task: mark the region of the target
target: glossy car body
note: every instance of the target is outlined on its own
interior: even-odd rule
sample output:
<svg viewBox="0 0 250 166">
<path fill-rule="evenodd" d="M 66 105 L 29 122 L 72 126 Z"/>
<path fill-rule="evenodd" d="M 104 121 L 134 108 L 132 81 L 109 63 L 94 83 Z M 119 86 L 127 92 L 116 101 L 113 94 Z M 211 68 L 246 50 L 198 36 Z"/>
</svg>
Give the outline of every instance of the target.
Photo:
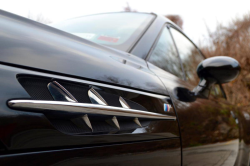
<svg viewBox="0 0 250 166">
<path fill-rule="evenodd" d="M 194 101 L 186 102 L 179 100 L 175 93 L 178 88 L 183 87 L 191 90 L 195 88 L 197 84 L 191 84 L 185 77 L 185 65 L 180 60 L 182 77 L 177 77 L 149 62 L 155 47 L 160 39 L 163 30 L 168 30 L 172 28 L 182 35 L 182 31 L 166 18 L 153 14 L 154 18 L 131 48 L 126 52 L 106 47 L 51 27 L 8 13 L 0 10 L 0 73 L 1 77 L 0 96 L 0 147 L 1 151 L 0 160 L 1 165 L 224 165 L 241 165 L 248 164 L 248 125 L 249 115 L 245 112 L 238 112 L 242 120 L 240 131 L 238 126 L 237 111 L 226 101 L 223 89 L 219 86 L 222 95 L 210 95 L 209 99 L 198 98 Z M 64 112 L 51 109 L 45 111 L 37 108 L 14 107 L 10 102 L 14 100 L 36 101 L 51 101 L 55 99 L 46 86 L 54 81 L 58 82 L 74 96 L 79 103 L 91 103 L 88 93 L 91 88 L 95 89 L 106 101 L 109 106 L 120 108 L 119 97 L 123 97 L 133 110 L 155 113 L 175 118 L 164 120 L 145 118 L 139 118 L 141 126 L 136 123 L 134 117 L 115 116 L 119 123 L 119 129 L 114 122 L 113 116 L 97 114 L 87 114 L 93 129 L 76 124 L 74 120 L 86 114 L 68 110 Z M 167 112 L 164 111 L 164 104 L 171 105 L 172 109 Z"/>
</svg>

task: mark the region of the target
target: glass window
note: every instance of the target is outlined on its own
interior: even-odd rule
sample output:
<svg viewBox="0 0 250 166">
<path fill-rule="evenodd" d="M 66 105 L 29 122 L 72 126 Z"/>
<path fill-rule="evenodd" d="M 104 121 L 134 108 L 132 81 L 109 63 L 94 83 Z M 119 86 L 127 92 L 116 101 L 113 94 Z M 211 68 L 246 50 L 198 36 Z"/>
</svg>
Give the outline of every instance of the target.
<svg viewBox="0 0 250 166">
<path fill-rule="evenodd" d="M 182 34 L 178 31 L 173 28 L 171 28 L 171 32 L 175 41 L 179 54 L 180 58 L 182 62 L 186 78 L 190 83 L 194 85 L 198 85 L 199 79 L 197 75 L 196 70 L 198 65 L 204 58 L 197 49 L 193 43 Z"/>
<path fill-rule="evenodd" d="M 134 13 L 109 13 L 107 14 L 103 14 L 93 15 L 75 18 L 63 21 L 63 22 L 54 23 L 50 25 L 61 30 L 68 32 L 75 35 L 97 43 L 109 46 L 123 51 L 127 51 L 133 45 L 155 16 L 150 14 Z"/>
<path fill-rule="evenodd" d="M 182 75 L 182 69 L 178 56 L 175 46 L 170 33 L 167 27 L 164 29 L 163 29 L 162 33 L 150 56 L 148 61 L 160 68 L 173 74 L 181 78 L 183 78 Z"/>
</svg>

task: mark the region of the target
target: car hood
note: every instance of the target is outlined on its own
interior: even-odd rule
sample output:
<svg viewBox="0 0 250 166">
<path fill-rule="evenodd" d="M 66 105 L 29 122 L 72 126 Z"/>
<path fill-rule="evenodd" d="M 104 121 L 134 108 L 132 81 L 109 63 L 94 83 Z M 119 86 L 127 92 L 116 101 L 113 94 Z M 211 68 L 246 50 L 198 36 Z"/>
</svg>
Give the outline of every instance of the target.
<svg viewBox="0 0 250 166">
<path fill-rule="evenodd" d="M 25 18 L 0 10 L 0 63 L 10 65 L 14 65 L 21 68 L 25 67 L 31 70 L 38 70 L 44 72 L 51 73 L 51 72 L 62 75 L 112 84 L 148 91 L 156 93 L 165 94 L 165 90 L 164 87 L 158 78 L 148 69 L 145 61 L 133 55 L 106 47 L 81 38 L 54 28 Z"/>
</svg>

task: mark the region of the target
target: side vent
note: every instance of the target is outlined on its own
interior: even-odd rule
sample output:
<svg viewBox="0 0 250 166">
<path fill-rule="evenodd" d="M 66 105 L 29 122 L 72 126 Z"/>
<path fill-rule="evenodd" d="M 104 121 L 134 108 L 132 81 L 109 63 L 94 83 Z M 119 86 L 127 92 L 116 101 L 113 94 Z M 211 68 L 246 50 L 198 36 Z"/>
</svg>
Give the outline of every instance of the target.
<svg viewBox="0 0 250 166">
<path fill-rule="evenodd" d="M 9 107 L 22 111 L 42 113 L 49 119 L 54 127 L 60 131 L 69 134 L 100 134 L 131 133 L 138 128 L 147 127 L 151 122 L 161 120 L 175 121 L 177 117 L 154 112 L 150 112 L 146 108 L 135 102 L 119 96 L 123 94 L 129 94 L 121 91 L 117 94 L 113 94 L 114 90 L 97 87 L 93 88 L 93 85 L 75 83 L 67 81 L 55 80 L 47 78 L 43 78 L 26 76 L 24 77 L 18 77 L 18 79 L 21 84 L 31 96 L 31 100 L 12 100 L 8 102 Z M 148 96 L 144 96 L 142 102 L 146 100 L 151 101 L 153 100 Z M 153 107 L 148 103 L 144 103 L 148 106 Z M 138 96 L 136 93 L 134 96 Z"/>
</svg>

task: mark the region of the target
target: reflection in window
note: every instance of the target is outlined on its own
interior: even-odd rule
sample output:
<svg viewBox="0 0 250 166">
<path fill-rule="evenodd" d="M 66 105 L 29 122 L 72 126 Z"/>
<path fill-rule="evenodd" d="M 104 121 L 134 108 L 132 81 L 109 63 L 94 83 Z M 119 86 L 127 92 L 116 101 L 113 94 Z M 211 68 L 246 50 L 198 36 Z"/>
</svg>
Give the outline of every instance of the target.
<svg viewBox="0 0 250 166">
<path fill-rule="evenodd" d="M 167 28 L 165 28 L 162 33 L 158 41 L 158 42 L 154 48 L 148 61 L 162 69 L 171 73 L 181 78 L 182 78 L 182 70 L 176 50 L 173 41 L 169 32 Z"/>
<path fill-rule="evenodd" d="M 189 82 L 194 85 L 197 85 L 199 81 L 199 79 L 196 73 L 196 69 L 199 63 L 203 60 L 204 60 L 203 56 L 200 53 L 190 40 L 189 41 L 186 37 L 176 30 L 172 28 L 171 27 L 171 32 L 175 41 L 177 48 L 179 52 L 180 59 L 181 59 L 186 77 Z"/>
</svg>

